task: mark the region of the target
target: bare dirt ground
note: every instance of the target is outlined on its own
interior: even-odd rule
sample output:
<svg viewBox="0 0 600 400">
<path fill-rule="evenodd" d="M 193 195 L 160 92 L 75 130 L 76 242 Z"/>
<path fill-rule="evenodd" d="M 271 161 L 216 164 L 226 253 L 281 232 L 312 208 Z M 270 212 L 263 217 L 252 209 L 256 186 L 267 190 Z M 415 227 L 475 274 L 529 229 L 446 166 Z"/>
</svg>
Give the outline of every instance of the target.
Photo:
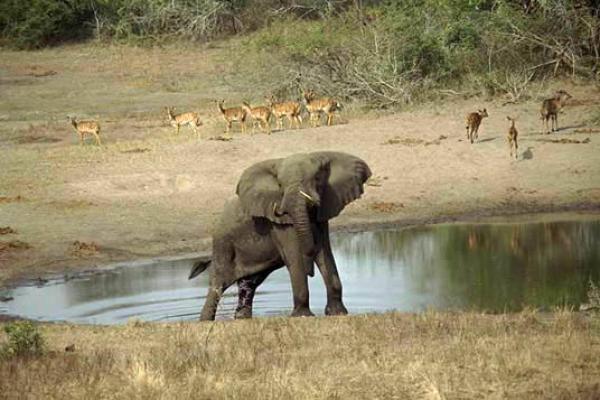
<svg viewBox="0 0 600 400">
<path fill-rule="evenodd" d="M 256 161 L 302 152 L 328 150 L 349 152 L 366 159 L 375 174 L 363 197 L 349 206 L 333 223 L 337 229 L 396 223 L 422 223 L 440 220 L 491 215 L 572 210 L 600 211 L 600 89 L 588 84 L 558 81 L 542 87 L 526 102 L 503 106 L 501 100 L 451 98 L 445 103 L 425 105 L 387 116 L 362 115 L 349 105 L 333 127 L 305 128 L 242 136 L 236 129 L 233 141 L 207 140 L 223 131 L 224 125 L 210 101 L 226 97 L 229 104 L 262 99 L 263 93 L 238 94 L 226 78 L 233 67 L 222 49 L 208 49 L 191 54 L 183 49 L 138 49 L 111 47 L 78 46 L 35 52 L 0 52 L 0 228 L 11 228 L 0 236 L 0 283 L 19 277 L 91 266 L 111 261 L 210 250 L 210 233 L 225 199 L 233 195 L 240 172 Z M 540 135 L 539 100 L 561 87 L 573 94 L 573 100 L 559 117 L 560 131 L 549 135 Z M 196 140 L 187 127 L 177 137 L 166 121 L 162 106 L 175 105 L 180 111 L 199 110 L 204 122 L 201 140 Z M 82 148 L 65 115 L 99 118 L 104 145 L 100 149 L 89 141 Z M 471 145 L 465 138 L 464 115 L 485 106 L 491 116 L 482 122 L 478 143 Z M 507 114 L 516 117 L 519 134 L 519 159 L 510 159 L 506 140 Z"/>
</svg>

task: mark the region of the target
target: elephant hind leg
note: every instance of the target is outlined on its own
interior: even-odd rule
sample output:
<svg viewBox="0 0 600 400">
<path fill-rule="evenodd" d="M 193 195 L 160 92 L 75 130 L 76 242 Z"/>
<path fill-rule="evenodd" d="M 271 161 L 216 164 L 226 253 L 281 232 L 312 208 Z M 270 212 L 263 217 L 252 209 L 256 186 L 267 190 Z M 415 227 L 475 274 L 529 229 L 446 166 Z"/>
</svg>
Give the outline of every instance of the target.
<svg viewBox="0 0 600 400">
<path fill-rule="evenodd" d="M 200 321 L 211 321 L 215 320 L 216 312 L 217 307 L 220 300 L 224 291 L 222 288 L 216 287 L 211 286 L 208 291 L 200 316 Z"/>
<path fill-rule="evenodd" d="M 257 288 L 268 276 L 273 270 L 270 270 L 266 270 L 250 276 L 242 278 L 237 281 L 238 287 L 238 305 L 236 309 L 235 316 L 236 319 L 252 318 L 252 313 L 253 299 Z"/>
<path fill-rule="evenodd" d="M 224 282 L 214 276 L 211 276 L 211 282 L 200 316 L 200 321 L 210 321 L 215 320 L 217 307 L 222 296 L 225 291 L 233 282 Z"/>
</svg>

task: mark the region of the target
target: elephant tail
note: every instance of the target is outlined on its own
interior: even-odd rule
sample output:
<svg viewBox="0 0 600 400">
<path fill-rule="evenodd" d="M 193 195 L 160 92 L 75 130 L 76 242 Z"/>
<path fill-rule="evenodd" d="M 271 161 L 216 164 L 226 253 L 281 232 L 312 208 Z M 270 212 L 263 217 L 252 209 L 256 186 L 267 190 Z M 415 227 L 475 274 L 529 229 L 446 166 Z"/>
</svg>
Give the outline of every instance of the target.
<svg viewBox="0 0 600 400">
<path fill-rule="evenodd" d="M 194 263 L 190 272 L 188 279 L 193 279 L 207 269 L 211 262 L 211 260 L 201 260 Z"/>
</svg>

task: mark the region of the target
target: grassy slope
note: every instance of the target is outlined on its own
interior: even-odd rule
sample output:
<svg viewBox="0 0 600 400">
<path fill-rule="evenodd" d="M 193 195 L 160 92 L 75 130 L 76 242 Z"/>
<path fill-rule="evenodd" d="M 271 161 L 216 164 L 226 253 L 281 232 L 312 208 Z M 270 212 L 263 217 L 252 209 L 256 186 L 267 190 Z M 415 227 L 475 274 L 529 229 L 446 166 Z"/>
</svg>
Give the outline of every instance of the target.
<svg viewBox="0 0 600 400">
<path fill-rule="evenodd" d="M 42 329 L 48 340 L 49 354 L 36 359 L 13 359 L 5 362 L 0 370 L 0 398 L 89 398 L 266 399 L 417 399 L 477 399 L 486 398 L 509 399 L 551 398 L 556 399 L 594 399 L 600 396 L 600 318 L 560 310 L 552 318 L 528 312 L 512 315 L 450 314 L 426 312 L 420 315 L 386 314 L 382 315 L 303 319 L 271 318 L 246 321 L 206 323 L 152 324 L 131 323 L 120 327 L 45 325 Z M 75 352 L 65 354 L 63 347 L 75 344 Z"/>
</svg>

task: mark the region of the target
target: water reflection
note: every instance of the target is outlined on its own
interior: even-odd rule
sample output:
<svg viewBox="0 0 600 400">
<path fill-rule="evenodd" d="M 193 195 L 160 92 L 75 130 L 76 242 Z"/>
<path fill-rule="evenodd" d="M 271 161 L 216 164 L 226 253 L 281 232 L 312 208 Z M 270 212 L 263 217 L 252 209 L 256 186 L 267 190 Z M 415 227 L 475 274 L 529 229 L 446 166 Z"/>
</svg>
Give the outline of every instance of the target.
<svg viewBox="0 0 600 400">
<path fill-rule="evenodd" d="M 403 274 L 403 278 L 391 280 L 411 287 L 397 287 L 394 294 L 390 288 L 386 296 L 412 296 L 417 293 L 425 295 L 427 305 L 437 308 L 468 308 L 492 311 L 517 310 L 526 305 L 541 307 L 563 304 L 577 305 L 585 299 L 588 279 L 598 280 L 600 272 L 600 222 L 564 223 L 469 225 L 445 225 L 386 232 L 373 232 L 357 234 L 352 237 L 336 237 L 335 244 L 340 263 L 369 281 L 369 277 L 391 270 Z"/>
<path fill-rule="evenodd" d="M 471 309 L 493 311 L 517 310 L 526 305 L 546 308 L 551 306 L 584 302 L 588 280 L 600 281 L 600 221 L 523 224 L 441 225 L 400 230 L 334 235 L 332 242 L 344 287 L 344 299 L 352 313 L 390 310 L 419 311 L 429 308 L 444 309 Z M 10 313 L 43 320 L 66 320 L 83 323 L 120 323 L 132 318 L 147 320 L 175 320 L 196 318 L 203 302 L 208 280 L 205 274 L 192 281 L 187 280 L 190 261 L 179 261 L 124 269 L 66 282 L 55 282 L 43 287 L 21 287 L 8 292 L 15 300 L 0 304 L 0 313 Z M 261 287 L 255 301 L 255 314 L 260 315 L 288 314 L 291 306 L 291 292 L 287 270 L 274 272 Z M 322 282 L 318 275 L 310 280 L 311 304 L 314 312 L 322 312 L 326 298 Z M 218 314 L 219 318 L 231 318 L 236 300 L 235 289 L 229 289 Z"/>
</svg>

